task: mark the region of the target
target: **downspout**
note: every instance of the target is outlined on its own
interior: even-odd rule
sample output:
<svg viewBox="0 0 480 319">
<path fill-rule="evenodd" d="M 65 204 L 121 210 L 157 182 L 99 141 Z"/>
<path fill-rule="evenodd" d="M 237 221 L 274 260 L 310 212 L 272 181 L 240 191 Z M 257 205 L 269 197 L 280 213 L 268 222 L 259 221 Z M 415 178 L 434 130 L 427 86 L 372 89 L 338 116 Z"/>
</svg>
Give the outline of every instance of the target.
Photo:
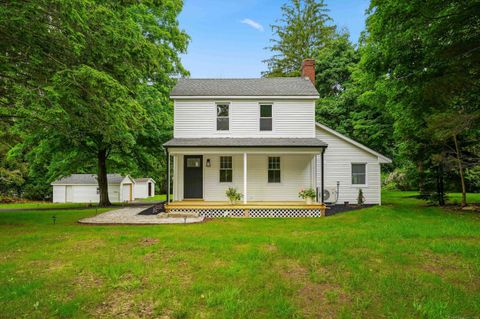
<svg viewBox="0 0 480 319">
<path fill-rule="evenodd" d="M 170 156 L 168 150 L 168 148 L 164 148 L 165 153 L 166 157 L 167 169 L 167 190 L 166 199 L 166 203 L 170 203 Z"/>
<path fill-rule="evenodd" d="M 322 148 L 321 159 L 321 203 L 324 204 L 324 158 L 325 148 L 326 147 Z"/>
</svg>

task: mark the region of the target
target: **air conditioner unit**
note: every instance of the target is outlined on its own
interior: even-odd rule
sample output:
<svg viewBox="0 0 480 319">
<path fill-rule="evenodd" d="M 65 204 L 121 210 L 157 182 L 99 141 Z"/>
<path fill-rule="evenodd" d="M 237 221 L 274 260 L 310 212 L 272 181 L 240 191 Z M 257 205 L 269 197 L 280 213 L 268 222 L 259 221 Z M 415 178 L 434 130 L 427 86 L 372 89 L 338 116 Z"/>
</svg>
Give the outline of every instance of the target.
<svg viewBox="0 0 480 319">
<path fill-rule="evenodd" d="M 337 188 L 335 187 L 328 187 L 324 189 L 324 202 L 327 203 L 335 203 L 337 200 Z"/>
</svg>

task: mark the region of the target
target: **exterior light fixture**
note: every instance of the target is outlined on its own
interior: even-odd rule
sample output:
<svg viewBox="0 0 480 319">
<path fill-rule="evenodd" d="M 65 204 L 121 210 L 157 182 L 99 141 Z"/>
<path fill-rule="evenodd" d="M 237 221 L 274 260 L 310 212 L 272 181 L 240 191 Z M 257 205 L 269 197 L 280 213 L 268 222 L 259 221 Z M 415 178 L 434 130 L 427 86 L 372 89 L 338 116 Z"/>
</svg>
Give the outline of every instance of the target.
<svg viewBox="0 0 480 319">
<path fill-rule="evenodd" d="M 210 159 L 207 159 L 206 162 L 206 167 L 211 167 L 211 163 Z"/>
</svg>

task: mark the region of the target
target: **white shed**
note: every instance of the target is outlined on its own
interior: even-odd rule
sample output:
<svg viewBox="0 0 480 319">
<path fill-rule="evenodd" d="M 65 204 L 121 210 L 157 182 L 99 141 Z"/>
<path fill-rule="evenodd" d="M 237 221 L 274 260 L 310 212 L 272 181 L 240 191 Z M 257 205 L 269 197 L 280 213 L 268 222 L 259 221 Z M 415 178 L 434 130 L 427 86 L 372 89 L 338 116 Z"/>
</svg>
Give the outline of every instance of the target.
<svg viewBox="0 0 480 319">
<path fill-rule="evenodd" d="M 60 203 L 70 202 L 79 203 L 99 203 L 99 190 L 97 178 L 97 175 L 93 174 L 72 174 L 72 175 L 61 178 L 50 184 L 53 186 L 53 202 Z M 111 202 L 129 202 L 135 199 L 134 194 L 135 182 L 129 175 L 123 176 L 119 174 L 107 174 L 109 198 Z"/>
<path fill-rule="evenodd" d="M 153 197 L 155 194 L 155 181 L 151 178 L 139 178 L 135 179 L 135 198 L 144 198 Z"/>
</svg>

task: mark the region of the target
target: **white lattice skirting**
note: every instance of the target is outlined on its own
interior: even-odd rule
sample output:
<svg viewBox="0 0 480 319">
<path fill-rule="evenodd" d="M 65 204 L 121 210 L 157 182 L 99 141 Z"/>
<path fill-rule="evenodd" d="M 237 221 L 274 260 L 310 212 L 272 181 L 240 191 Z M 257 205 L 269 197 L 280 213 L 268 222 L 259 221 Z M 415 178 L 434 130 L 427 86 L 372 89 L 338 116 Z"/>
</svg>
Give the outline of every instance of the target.
<svg viewBox="0 0 480 319">
<path fill-rule="evenodd" d="M 189 213 L 193 212 L 197 213 L 201 216 L 204 216 L 210 218 L 235 217 L 242 217 L 265 218 L 290 218 L 313 217 L 321 217 L 323 212 L 319 209 L 248 209 L 250 210 L 242 209 L 194 209 L 196 210 L 188 209 L 180 209 L 172 208 L 169 212 L 182 213 Z"/>
</svg>

